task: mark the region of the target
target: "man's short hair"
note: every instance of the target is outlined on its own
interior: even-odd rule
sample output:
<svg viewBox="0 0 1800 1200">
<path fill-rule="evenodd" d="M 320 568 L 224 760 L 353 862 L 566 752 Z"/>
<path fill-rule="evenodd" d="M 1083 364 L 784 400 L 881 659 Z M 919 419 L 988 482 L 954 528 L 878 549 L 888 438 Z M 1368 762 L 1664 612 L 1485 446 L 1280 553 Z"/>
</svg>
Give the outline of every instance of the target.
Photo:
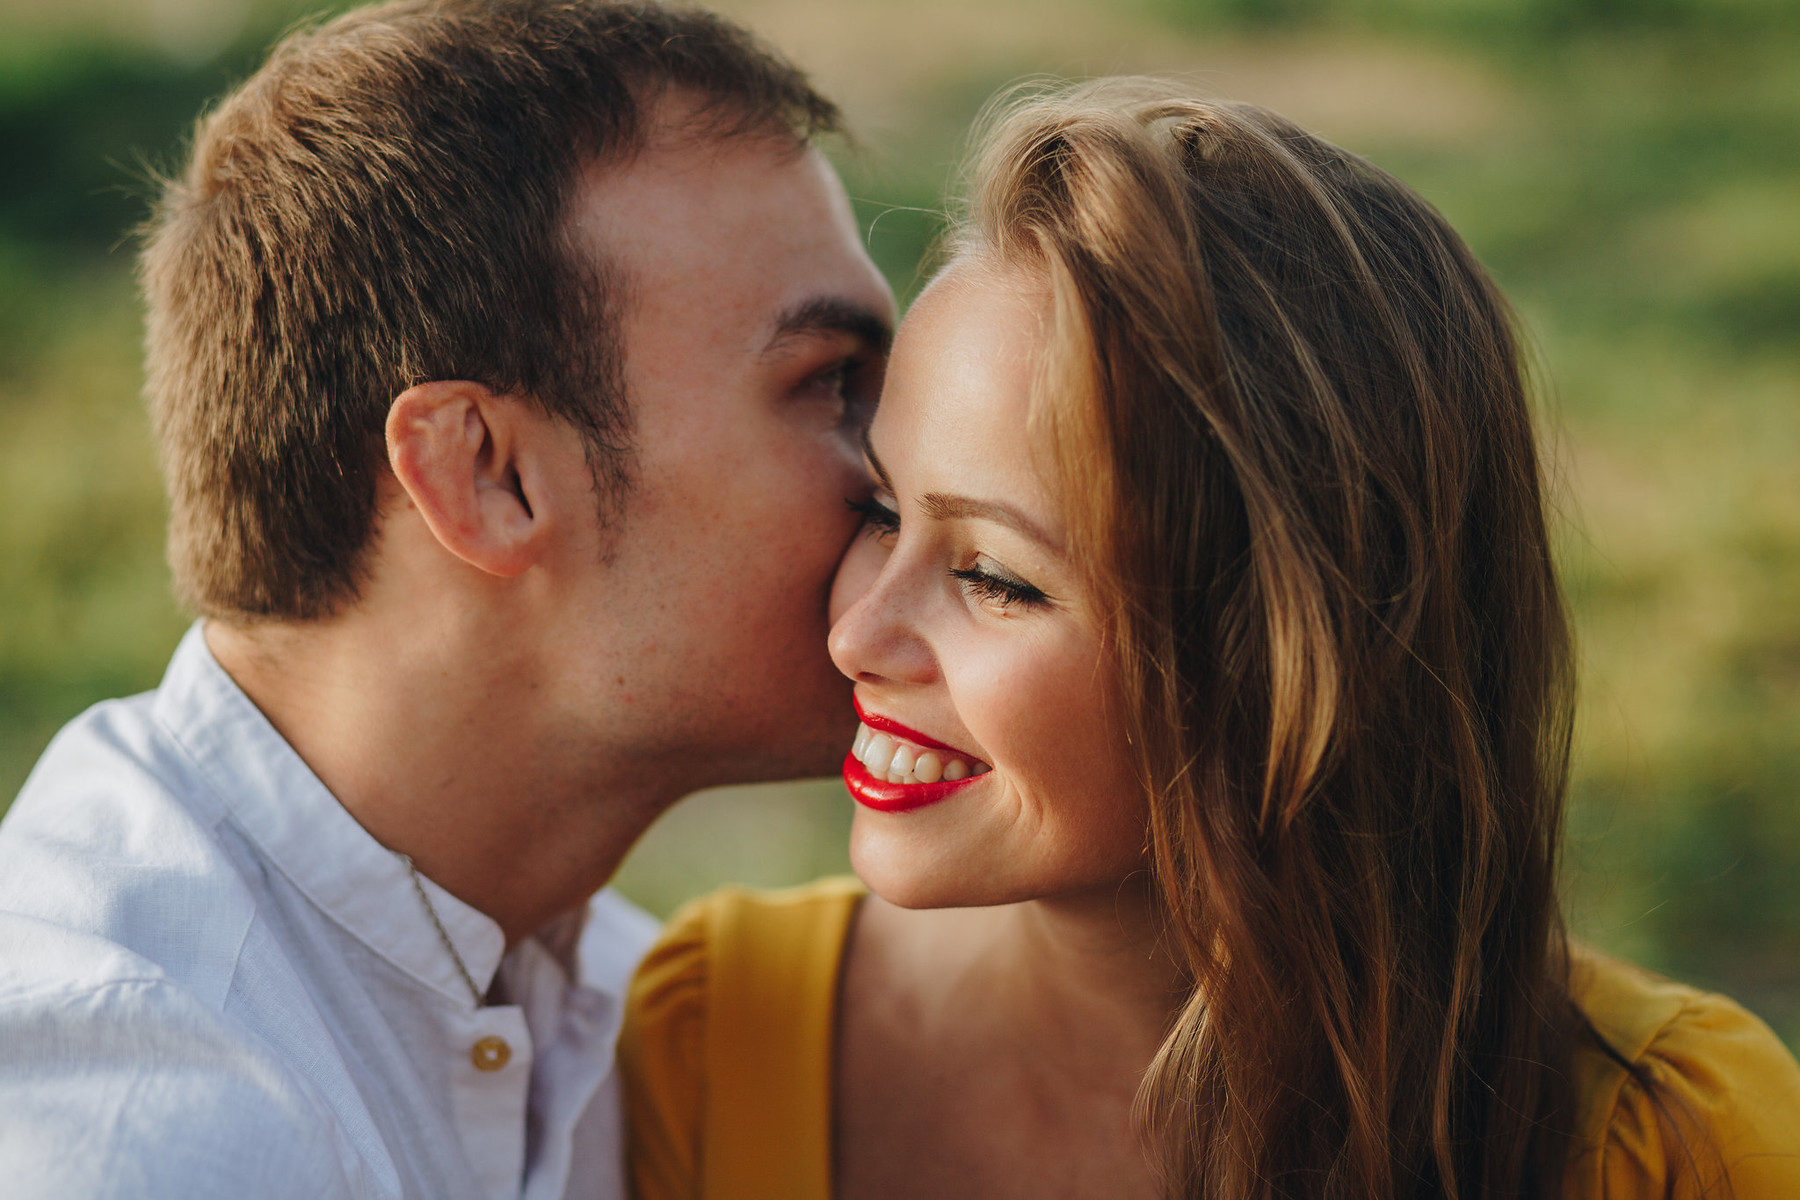
<svg viewBox="0 0 1800 1200">
<path fill-rule="evenodd" d="M 627 156 L 641 145 L 657 97 L 676 91 L 698 99 L 708 136 L 777 136 L 797 147 L 840 124 L 837 110 L 796 69 L 716 14 L 624 0 L 404 0 L 359 10 L 281 41 L 258 72 L 199 122 L 187 170 L 169 182 L 150 222 L 140 273 L 147 306 L 147 388 L 170 498 L 169 558 L 179 596 L 198 613 L 227 618 L 317 619 L 356 597 L 376 517 L 376 478 L 385 467 L 384 424 L 392 398 L 418 382 L 461 378 L 530 398 L 583 436 L 603 511 L 614 511 L 628 483 L 631 421 L 620 381 L 619 279 L 570 244 L 566 212 L 583 166 Z"/>
</svg>

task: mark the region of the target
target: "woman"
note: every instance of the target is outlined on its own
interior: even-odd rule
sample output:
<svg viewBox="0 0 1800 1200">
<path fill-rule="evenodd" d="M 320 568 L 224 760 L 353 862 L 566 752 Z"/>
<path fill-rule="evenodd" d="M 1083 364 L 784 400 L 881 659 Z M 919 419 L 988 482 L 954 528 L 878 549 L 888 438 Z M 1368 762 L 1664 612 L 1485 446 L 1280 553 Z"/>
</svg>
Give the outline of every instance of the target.
<svg viewBox="0 0 1800 1200">
<path fill-rule="evenodd" d="M 671 1197 L 1499 1197 L 1800 1196 L 1800 1070 L 1765 1027 L 1740 1009 L 1565 944 L 1554 891 L 1569 730 L 1569 652 L 1515 337 L 1504 302 L 1458 238 L 1426 204 L 1386 174 L 1265 111 L 1118 81 L 1018 103 L 987 134 L 957 255 L 905 321 L 867 448 L 878 489 L 838 581 L 832 655 L 854 684 L 863 724 L 844 773 L 858 807 L 850 849 L 860 879 L 769 897 L 725 892 L 682 914 L 639 974 L 625 1044 L 635 1183 L 643 1200 Z"/>
</svg>

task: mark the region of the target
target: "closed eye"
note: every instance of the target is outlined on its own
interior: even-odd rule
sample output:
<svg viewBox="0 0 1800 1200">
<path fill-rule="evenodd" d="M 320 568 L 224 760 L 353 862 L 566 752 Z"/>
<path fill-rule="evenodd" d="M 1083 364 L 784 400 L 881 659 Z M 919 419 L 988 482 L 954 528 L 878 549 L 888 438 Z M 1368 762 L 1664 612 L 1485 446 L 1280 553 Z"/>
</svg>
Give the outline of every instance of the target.
<svg viewBox="0 0 1800 1200">
<path fill-rule="evenodd" d="M 1048 603 L 1048 596 L 1036 586 L 1002 571 L 978 562 L 974 566 L 967 568 L 952 568 L 948 574 L 962 583 L 966 592 L 975 599 L 995 605 L 1003 611 L 1015 603 L 1035 608 Z"/>
<path fill-rule="evenodd" d="M 859 440 L 871 423 L 879 402 L 886 364 L 883 356 L 864 352 L 845 357 L 814 378 L 813 387 L 826 389 L 840 406 L 842 429 Z"/>
<path fill-rule="evenodd" d="M 848 507 L 862 517 L 864 532 L 882 541 L 899 533 L 900 519 L 898 511 L 873 497 L 865 500 L 851 499 L 846 501 Z"/>
</svg>

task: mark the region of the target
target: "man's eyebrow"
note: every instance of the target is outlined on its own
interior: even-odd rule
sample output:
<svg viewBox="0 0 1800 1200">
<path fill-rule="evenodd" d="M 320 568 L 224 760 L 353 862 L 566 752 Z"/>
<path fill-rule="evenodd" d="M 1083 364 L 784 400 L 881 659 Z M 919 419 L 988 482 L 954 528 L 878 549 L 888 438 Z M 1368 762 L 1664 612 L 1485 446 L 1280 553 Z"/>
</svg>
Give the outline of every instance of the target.
<svg viewBox="0 0 1800 1200">
<path fill-rule="evenodd" d="M 806 300 L 787 309 L 777 321 L 775 332 L 761 353 L 767 355 L 780 351 L 786 343 L 801 338 L 823 334 L 841 334 L 855 338 L 871 351 L 885 355 L 891 346 L 894 331 L 887 317 L 863 304 L 849 299 L 825 296 Z"/>
</svg>

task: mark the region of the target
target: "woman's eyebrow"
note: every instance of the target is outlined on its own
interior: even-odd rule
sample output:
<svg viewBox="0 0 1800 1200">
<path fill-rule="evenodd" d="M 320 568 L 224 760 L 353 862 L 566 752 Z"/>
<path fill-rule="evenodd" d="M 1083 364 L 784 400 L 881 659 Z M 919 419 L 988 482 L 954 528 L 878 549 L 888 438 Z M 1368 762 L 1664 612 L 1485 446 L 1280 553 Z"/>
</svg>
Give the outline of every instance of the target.
<svg viewBox="0 0 1800 1200">
<path fill-rule="evenodd" d="M 977 499 L 948 493 L 929 493 L 920 498 L 920 505 L 928 516 L 936 520 L 979 519 L 994 521 L 1014 529 L 1054 552 L 1061 553 L 1063 549 L 1061 540 L 1050 536 L 1044 529 L 1019 510 L 1003 502 Z M 892 494 L 894 490 L 890 477 L 873 446 L 869 428 L 865 427 L 861 433 L 862 448 L 872 470 L 882 487 Z"/>
<path fill-rule="evenodd" d="M 1062 548 L 1060 540 L 1052 537 L 1040 526 L 1016 508 L 1002 501 L 977 499 L 949 493 L 928 493 L 920 498 L 920 507 L 935 520 L 979 519 L 999 523 L 1025 535 L 1051 551 L 1060 552 Z"/>
</svg>

